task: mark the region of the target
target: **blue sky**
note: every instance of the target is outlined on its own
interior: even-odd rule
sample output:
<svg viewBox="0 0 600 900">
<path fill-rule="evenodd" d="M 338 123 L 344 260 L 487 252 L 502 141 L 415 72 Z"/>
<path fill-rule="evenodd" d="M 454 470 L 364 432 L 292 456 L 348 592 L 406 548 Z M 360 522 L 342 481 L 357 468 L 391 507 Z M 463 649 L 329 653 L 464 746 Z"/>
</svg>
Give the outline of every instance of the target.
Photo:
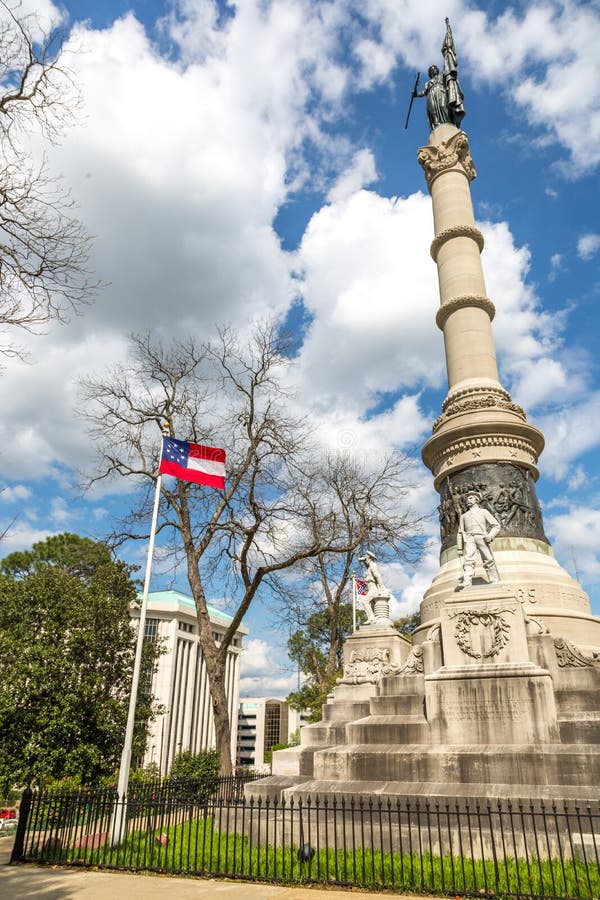
<svg viewBox="0 0 600 900">
<path fill-rule="evenodd" d="M 415 73 L 439 61 L 446 14 L 452 21 L 467 112 L 464 123 L 479 177 L 471 185 L 476 217 L 487 239 L 483 259 L 488 292 L 498 309 L 494 329 L 503 383 L 547 436 L 538 487 L 547 529 L 560 562 L 581 579 L 600 615 L 600 374 L 597 361 L 600 241 L 598 174 L 600 154 L 600 4 L 594 2 L 477 3 L 404 0 L 244 0 L 232 5 L 203 0 L 66 3 L 58 9 L 43 0 L 34 4 L 41 17 L 59 19 L 71 31 L 72 64 L 82 95 L 82 119 L 49 154 L 49 163 L 71 188 L 83 220 L 95 237 L 93 267 L 106 286 L 85 314 L 40 336 L 19 336 L 30 355 L 27 363 L 7 359 L 0 394 L 3 457 L 0 525 L 15 520 L 3 546 L 6 553 L 63 529 L 101 537 L 129 501 L 125 489 L 80 499 L 76 487 L 93 454 L 82 422 L 75 413 L 78 379 L 126 357 L 128 332 L 149 329 L 162 337 L 191 331 L 206 337 L 224 320 L 245 329 L 253 317 L 272 315 L 304 326 L 298 335 L 297 386 L 329 445 L 368 451 L 394 446 L 414 455 L 430 431 L 445 392 L 442 340 L 433 320 L 438 302 L 436 272 L 428 252 L 432 233 L 431 206 L 415 150 L 428 139 L 424 102 L 415 102 L 408 131 L 403 126 Z M 262 606 L 250 613 L 251 643 L 246 659 L 247 692 L 288 692 L 294 676 L 265 677 L 271 635 Z M 387 572 L 401 611 L 414 609 L 437 567 L 436 523 L 430 520 L 428 550 L 417 571 L 398 565 Z M 412 500 L 419 512 L 434 512 L 436 501 L 428 472 L 420 467 Z"/>
</svg>

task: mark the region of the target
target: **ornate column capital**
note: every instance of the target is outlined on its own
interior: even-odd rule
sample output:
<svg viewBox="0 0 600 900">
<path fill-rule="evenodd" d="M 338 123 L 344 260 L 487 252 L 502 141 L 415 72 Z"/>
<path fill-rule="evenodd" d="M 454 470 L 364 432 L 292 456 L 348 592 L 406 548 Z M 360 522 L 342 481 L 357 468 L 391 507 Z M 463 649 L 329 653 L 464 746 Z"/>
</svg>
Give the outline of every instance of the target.
<svg viewBox="0 0 600 900">
<path fill-rule="evenodd" d="M 471 155 L 467 136 L 465 132 L 459 131 L 451 136 L 447 141 L 443 141 L 439 144 L 421 147 L 417 153 L 418 162 L 423 168 L 429 188 L 436 177 L 448 170 L 455 169 L 463 173 L 470 183 L 476 176 L 476 171 Z"/>
</svg>

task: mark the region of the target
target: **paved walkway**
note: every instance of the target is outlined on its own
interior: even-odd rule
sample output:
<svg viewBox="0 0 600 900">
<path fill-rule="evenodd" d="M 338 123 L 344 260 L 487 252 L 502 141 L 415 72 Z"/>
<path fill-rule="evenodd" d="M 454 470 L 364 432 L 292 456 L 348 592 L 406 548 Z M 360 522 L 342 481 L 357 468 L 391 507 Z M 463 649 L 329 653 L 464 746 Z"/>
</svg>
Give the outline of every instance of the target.
<svg viewBox="0 0 600 900">
<path fill-rule="evenodd" d="M 8 865 L 13 840 L 0 838 L 0 897 L 9 900 L 108 900 L 193 900 L 278 900 L 341 900 L 346 897 L 355 900 L 374 900 L 377 894 L 354 891 L 333 889 L 329 890 L 271 885 L 248 882 L 170 877 L 152 874 L 82 870 L 52 866 L 40 867 L 28 864 L 12 866 Z"/>
</svg>

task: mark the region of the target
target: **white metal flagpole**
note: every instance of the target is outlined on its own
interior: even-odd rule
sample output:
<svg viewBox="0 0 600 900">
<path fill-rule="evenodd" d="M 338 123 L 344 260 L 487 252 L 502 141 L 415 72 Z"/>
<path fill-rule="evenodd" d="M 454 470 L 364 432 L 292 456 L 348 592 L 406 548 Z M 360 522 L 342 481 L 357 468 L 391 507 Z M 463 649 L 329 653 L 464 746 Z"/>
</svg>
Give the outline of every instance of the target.
<svg viewBox="0 0 600 900">
<path fill-rule="evenodd" d="M 353 587 L 352 594 L 353 621 L 353 633 L 357 632 L 356 631 L 356 578 L 354 574 L 352 574 L 352 583 Z"/>
<path fill-rule="evenodd" d="M 140 675 L 145 628 L 152 564 L 160 498 L 162 477 L 159 473 L 157 477 L 144 583 L 137 638 L 136 650 L 125 738 L 120 765 L 117 792 L 117 803 L 113 820 L 111 843 L 116 845 L 121 841 L 126 815 L 126 800 L 131 762 L 133 738 L 137 697 Z"/>
</svg>

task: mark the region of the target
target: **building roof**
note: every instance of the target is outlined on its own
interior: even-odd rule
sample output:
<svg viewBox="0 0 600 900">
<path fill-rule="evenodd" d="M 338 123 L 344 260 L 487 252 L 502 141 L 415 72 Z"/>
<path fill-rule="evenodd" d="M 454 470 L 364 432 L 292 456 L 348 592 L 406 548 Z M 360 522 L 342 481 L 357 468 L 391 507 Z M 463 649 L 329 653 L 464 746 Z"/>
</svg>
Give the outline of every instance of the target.
<svg viewBox="0 0 600 900">
<path fill-rule="evenodd" d="M 194 600 L 191 596 L 180 591 L 174 590 L 168 590 L 164 591 L 159 591 L 149 592 L 148 599 L 149 607 L 181 607 L 186 611 L 191 613 L 195 616 L 196 612 Z M 207 603 L 207 607 L 211 621 L 228 626 L 231 622 L 233 617 L 213 606 Z M 248 633 L 249 629 L 242 623 L 237 629 L 244 634 Z M 138 592 L 138 600 L 142 600 L 142 592 Z"/>
</svg>

